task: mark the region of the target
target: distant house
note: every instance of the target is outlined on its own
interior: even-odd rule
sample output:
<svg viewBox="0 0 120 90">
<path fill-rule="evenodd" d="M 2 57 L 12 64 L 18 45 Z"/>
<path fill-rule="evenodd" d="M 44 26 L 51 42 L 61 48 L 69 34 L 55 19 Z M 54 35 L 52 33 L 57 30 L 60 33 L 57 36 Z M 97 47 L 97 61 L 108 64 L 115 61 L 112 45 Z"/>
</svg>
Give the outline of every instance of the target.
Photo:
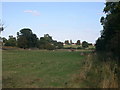
<svg viewBox="0 0 120 90">
<path fill-rule="evenodd" d="M 63 45 L 66 45 L 64 42 Z"/>
<path fill-rule="evenodd" d="M 74 43 L 70 44 L 73 45 L 77 45 Z"/>
</svg>

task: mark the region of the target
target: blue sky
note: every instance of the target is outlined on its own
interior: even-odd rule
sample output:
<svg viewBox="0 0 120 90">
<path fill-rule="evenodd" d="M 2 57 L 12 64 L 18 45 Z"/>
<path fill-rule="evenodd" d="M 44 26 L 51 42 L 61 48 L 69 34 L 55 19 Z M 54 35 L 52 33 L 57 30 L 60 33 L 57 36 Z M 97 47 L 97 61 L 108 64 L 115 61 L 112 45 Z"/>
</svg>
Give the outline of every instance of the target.
<svg viewBox="0 0 120 90">
<path fill-rule="evenodd" d="M 102 27 L 100 23 L 100 17 L 104 15 L 103 13 L 104 3 L 102 2 L 3 2 L 2 5 L 2 18 L 3 22 L 7 25 L 7 28 L 4 29 L 6 30 L 2 32 L 2 36 L 7 37 L 10 35 L 16 36 L 16 33 L 20 31 L 21 29 L 26 28 L 30 28 L 38 37 L 38 38 L 43 36 L 44 34 L 48 34 L 52 36 L 55 40 L 64 42 L 66 40 L 71 40 L 74 42 L 76 42 L 78 40 L 85 41 L 83 40 L 90 42 L 95 43 L 95 41 L 100 35 L 100 30 L 102 30 Z"/>
</svg>

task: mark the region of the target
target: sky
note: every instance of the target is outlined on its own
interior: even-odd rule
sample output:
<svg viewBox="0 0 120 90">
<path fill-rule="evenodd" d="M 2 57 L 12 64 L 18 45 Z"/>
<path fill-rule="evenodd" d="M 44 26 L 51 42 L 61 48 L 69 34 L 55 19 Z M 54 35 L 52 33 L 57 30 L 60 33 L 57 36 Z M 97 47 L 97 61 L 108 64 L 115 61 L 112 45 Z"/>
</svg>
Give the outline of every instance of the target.
<svg viewBox="0 0 120 90">
<path fill-rule="evenodd" d="M 44 36 L 44 34 L 48 34 L 54 38 L 52 39 L 63 42 L 66 40 L 71 40 L 75 43 L 77 40 L 86 41 L 91 43 L 95 43 L 95 42 L 100 35 L 100 31 L 102 30 L 102 27 L 100 23 L 100 19 L 103 15 L 104 17 L 103 9 L 105 5 L 104 2 L 2 2 L 2 20 L 5 24 L 5 26 L 7 26 L 3 32 L 2 31 L 2 36 L 8 38 L 9 36 L 10 35 L 17 36 L 17 32 L 24 28 L 30 28 L 38 37 L 39 38 Z"/>
</svg>

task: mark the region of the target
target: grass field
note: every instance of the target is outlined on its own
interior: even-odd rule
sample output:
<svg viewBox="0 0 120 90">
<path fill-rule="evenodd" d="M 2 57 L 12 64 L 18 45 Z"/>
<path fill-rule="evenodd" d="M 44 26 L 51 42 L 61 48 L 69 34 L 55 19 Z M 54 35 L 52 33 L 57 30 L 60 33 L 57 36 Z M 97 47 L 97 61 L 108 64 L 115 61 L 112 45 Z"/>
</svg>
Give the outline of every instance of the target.
<svg viewBox="0 0 120 90">
<path fill-rule="evenodd" d="M 42 50 L 4 50 L 2 56 L 2 72 L 3 70 L 2 77 L 2 84 L 3 88 L 118 88 L 119 86 L 120 78 L 119 80 L 120 72 L 119 74 L 120 68 L 120 67 L 117 66 L 117 62 L 114 60 L 110 60 L 110 58 L 103 58 L 103 53 L 99 54 L 93 53 L 89 53 L 92 51 L 84 50 L 78 51 L 62 50 L 48 51 Z M 101 59 L 106 59 L 106 62 L 105 62 Z M 87 53 L 89 54 L 84 54 Z"/>
<path fill-rule="evenodd" d="M 41 88 L 48 88 L 57 87 L 61 88 L 63 87 L 65 88 L 72 84 L 71 80 L 74 75 L 79 73 L 82 65 L 82 60 L 85 59 L 85 56 L 81 56 L 80 53 L 80 52 L 60 51 L 49 51 L 31 50 L 6 50 L 2 52 L 3 74 L 3 88 Z"/>
</svg>

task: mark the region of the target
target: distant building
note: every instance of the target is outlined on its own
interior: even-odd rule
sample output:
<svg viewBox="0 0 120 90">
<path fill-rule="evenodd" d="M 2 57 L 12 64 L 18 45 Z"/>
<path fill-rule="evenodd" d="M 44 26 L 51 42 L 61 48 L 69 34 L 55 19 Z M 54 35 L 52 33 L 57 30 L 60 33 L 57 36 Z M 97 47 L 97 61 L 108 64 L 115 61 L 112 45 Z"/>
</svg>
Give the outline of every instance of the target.
<svg viewBox="0 0 120 90">
<path fill-rule="evenodd" d="M 74 43 L 70 44 L 73 45 L 77 45 Z"/>
<path fill-rule="evenodd" d="M 63 45 L 66 45 L 64 42 Z"/>
</svg>

